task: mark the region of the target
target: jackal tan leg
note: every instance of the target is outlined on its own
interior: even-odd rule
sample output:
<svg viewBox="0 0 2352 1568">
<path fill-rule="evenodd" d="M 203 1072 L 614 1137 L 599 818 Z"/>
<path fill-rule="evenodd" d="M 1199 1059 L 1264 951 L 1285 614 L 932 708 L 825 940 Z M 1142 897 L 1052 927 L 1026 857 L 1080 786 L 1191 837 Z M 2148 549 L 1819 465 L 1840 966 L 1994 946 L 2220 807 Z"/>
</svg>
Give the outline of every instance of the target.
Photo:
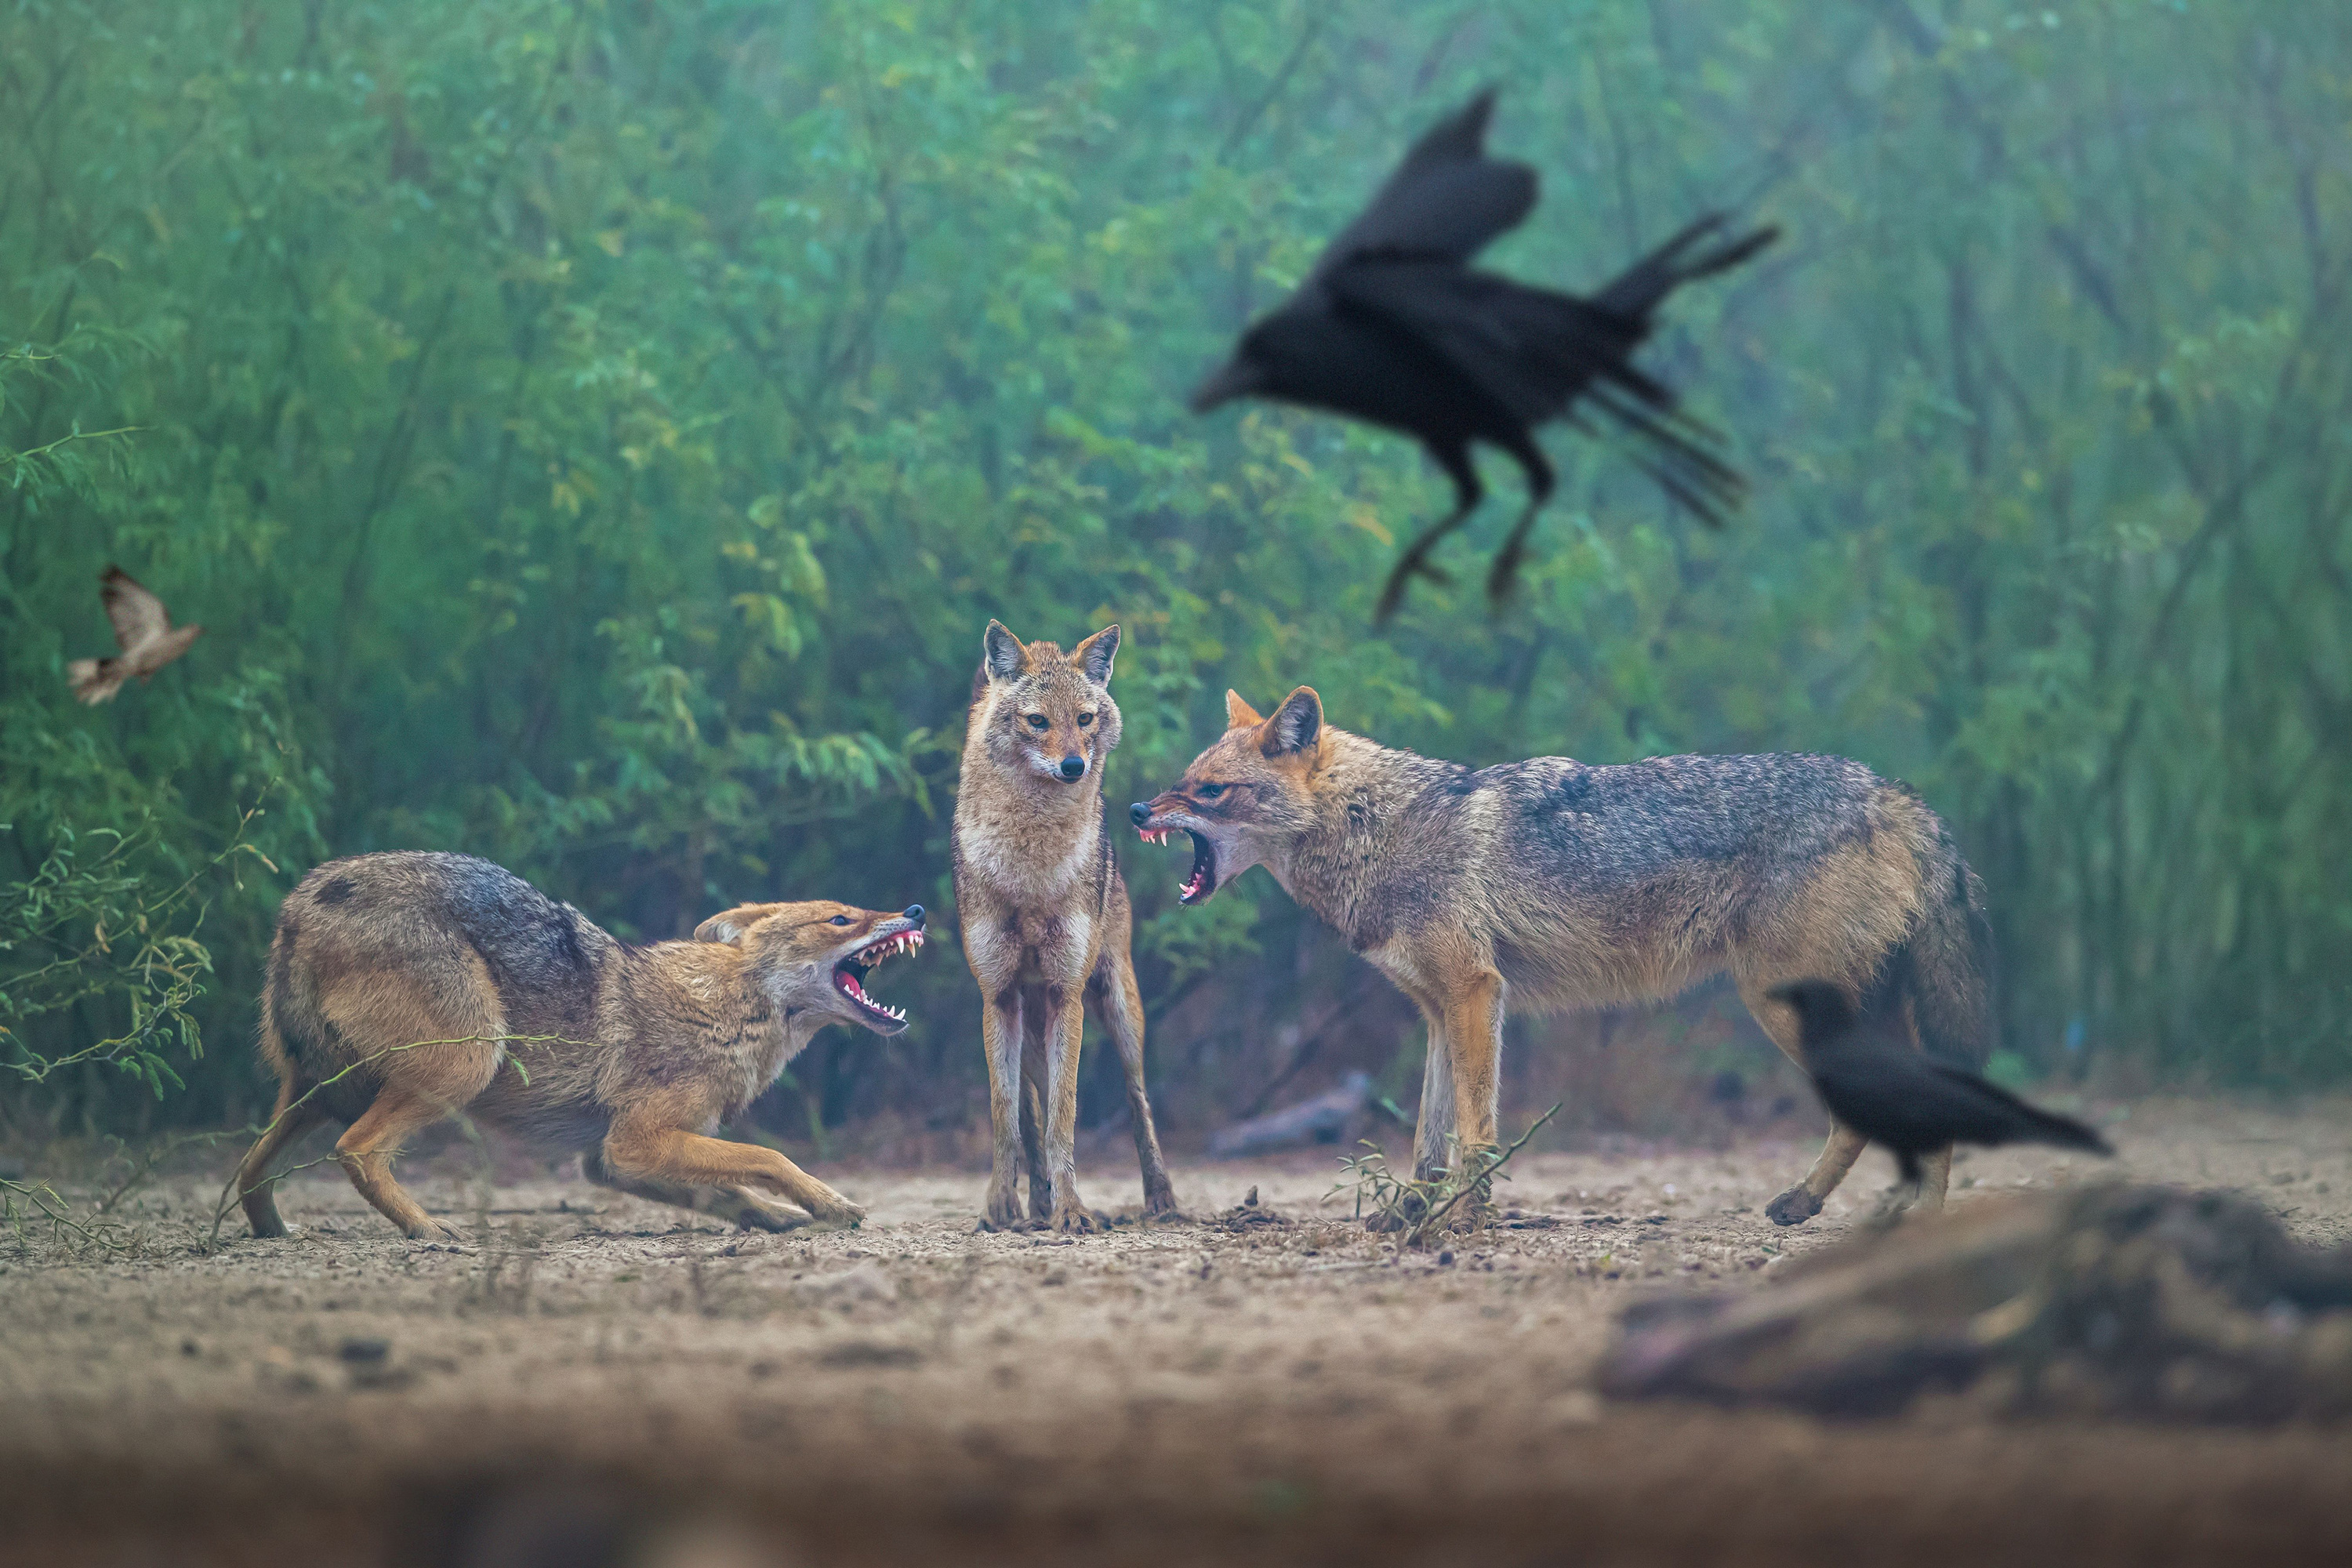
<svg viewBox="0 0 2352 1568">
<path fill-rule="evenodd" d="M 1820 1213 L 1826 1197 L 1841 1183 L 1867 1144 L 1863 1136 L 1840 1121 L 1834 1123 L 1817 1163 L 1799 1184 L 1776 1197 L 1767 1207 L 1767 1215 L 1778 1226 L 1798 1225 Z"/>
<path fill-rule="evenodd" d="M 1027 1181 L 1027 1214 L 1030 1226 L 1040 1226 L 1051 1217 L 1053 1206 L 1052 1178 L 1046 1151 L 1047 1113 L 1044 1076 L 1048 1048 L 1038 1030 L 1043 1010 L 1024 1003 L 1024 1026 L 1022 1062 L 1022 1142 Z"/>
<path fill-rule="evenodd" d="M 1042 1034 L 1045 1036 L 1044 1100 L 1045 1113 L 1045 1154 L 1051 1184 L 1052 1205 L 1049 1223 L 1058 1231 L 1086 1235 L 1108 1229 L 1108 1220 L 1081 1201 L 1076 1184 L 1076 1126 L 1078 1072 L 1085 1016 L 1079 996 L 1050 984 L 1046 989 Z"/>
<path fill-rule="evenodd" d="M 1003 990 L 983 1003 L 982 1025 L 991 1090 L 992 1130 L 993 1136 L 992 1174 L 984 1204 L 983 1223 L 992 1229 L 1011 1230 L 1021 1222 L 1019 1176 L 1024 1159 L 1022 1127 L 1022 1069 L 1023 1005 L 1018 988 L 1008 982 Z"/>
<path fill-rule="evenodd" d="M 1178 1218 L 1178 1206 L 1158 1140 L 1149 1099 L 1144 1054 L 1144 1013 L 1132 965 L 1123 954 L 1105 954 L 1087 993 L 1119 1053 L 1142 1183 L 1146 1213 L 1156 1218 Z"/>
<path fill-rule="evenodd" d="M 692 1186 L 624 1176 L 609 1168 L 599 1151 L 591 1150 L 583 1158 L 583 1173 L 591 1182 L 653 1202 L 709 1215 L 744 1228 L 782 1232 L 811 1225 L 814 1216 L 796 1204 L 753 1191 L 746 1186 L 724 1187 Z"/>
<path fill-rule="evenodd" d="M 1452 1063 L 1441 1015 L 1426 1005 L 1423 1006 L 1427 1039 L 1423 1088 L 1416 1122 L 1414 1179 L 1427 1182 L 1453 1163 L 1451 1142 L 1455 1124 L 1455 1101 Z"/>
<path fill-rule="evenodd" d="M 262 1238 L 282 1237 L 289 1234 L 275 1205 L 275 1180 L 268 1175 L 268 1167 L 281 1152 L 322 1120 L 325 1114 L 314 1099 L 294 1103 L 300 1096 L 293 1083 L 282 1084 L 270 1120 L 238 1168 L 236 1186 L 254 1236 Z"/>
<path fill-rule="evenodd" d="M 606 1136 L 602 1154 L 604 1168 L 617 1178 L 659 1184 L 774 1193 L 827 1223 L 853 1226 L 865 1217 L 866 1211 L 773 1150 L 711 1138 L 676 1127 L 617 1121 Z"/>
<path fill-rule="evenodd" d="M 1504 985 L 1501 976 L 1490 971 L 1475 974 L 1445 998 L 1444 1036 L 1453 1070 L 1456 1135 L 1460 1156 L 1465 1158 L 1475 1150 L 1495 1148 L 1497 1139 L 1499 1064 Z"/>
<path fill-rule="evenodd" d="M 451 1106 L 391 1084 L 381 1089 L 366 1111 L 348 1128 L 336 1145 L 338 1157 L 358 1192 L 412 1239 L 456 1239 L 463 1234 L 453 1226 L 433 1217 L 393 1177 L 391 1164 L 409 1136 L 450 1112 Z"/>
<path fill-rule="evenodd" d="M 1462 1165 L 1497 1146 L 1499 1063 L 1505 987 L 1501 975 L 1488 971 L 1476 973 L 1446 998 L 1444 1036 L 1453 1071 L 1455 1139 L 1454 1160 Z M 1489 1203 L 1490 1183 L 1482 1181 L 1467 1204 L 1456 1209 L 1448 1224 L 1476 1224 Z"/>
<path fill-rule="evenodd" d="M 1814 1165 L 1799 1184 L 1775 1197 L 1766 1207 L 1767 1216 L 1776 1225 L 1785 1226 L 1801 1224 L 1819 1214 L 1827 1196 L 1843 1179 L 1867 1144 L 1861 1135 L 1833 1120 L 1831 1132 Z M 1754 1018 L 1786 1058 L 1802 1070 L 1806 1068 L 1798 1021 L 1794 1009 L 1768 996 L 1776 976 L 1761 973 L 1748 973 L 1738 975 L 1738 993 Z"/>
<path fill-rule="evenodd" d="M 1939 1213 L 1946 1205 L 1954 1149 L 1948 1146 L 1921 1158 L 1922 1178 L 1918 1190 L 1911 1201 L 1910 1207 L 1925 1213 Z"/>
</svg>

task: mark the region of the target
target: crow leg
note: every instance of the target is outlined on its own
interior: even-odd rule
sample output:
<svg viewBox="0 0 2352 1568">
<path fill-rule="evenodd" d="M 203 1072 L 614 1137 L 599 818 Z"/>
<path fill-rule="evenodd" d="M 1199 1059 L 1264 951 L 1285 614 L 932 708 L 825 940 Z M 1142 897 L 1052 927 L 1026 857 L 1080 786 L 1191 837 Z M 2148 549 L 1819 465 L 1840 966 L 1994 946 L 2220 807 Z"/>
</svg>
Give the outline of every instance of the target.
<svg viewBox="0 0 2352 1568">
<path fill-rule="evenodd" d="M 1507 445 L 1507 449 L 1520 463 L 1528 482 L 1529 497 L 1526 509 L 1492 563 L 1487 583 L 1489 602 L 1498 605 L 1507 600 L 1515 587 L 1526 542 L 1537 516 L 1553 491 L 1556 477 L 1547 458 L 1530 438 L 1524 437 Z"/>
<path fill-rule="evenodd" d="M 1394 566 L 1385 584 L 1376 615 L 1376 622 L 1385 622 L 1395 611 L 1411 579 L 1418 574 L 1441 583 L 1450 580 L 1445 573 L 1427 563 L 1428 553 L 1442 538 L 1462 525 L 1483 499 L 1484 491 L 1465 443 L 1446 447 L 1431 447 L 1431 454 L 1454 482 L 1457 504 L 1453 513 L 1418 535 Z"/>
</svg>

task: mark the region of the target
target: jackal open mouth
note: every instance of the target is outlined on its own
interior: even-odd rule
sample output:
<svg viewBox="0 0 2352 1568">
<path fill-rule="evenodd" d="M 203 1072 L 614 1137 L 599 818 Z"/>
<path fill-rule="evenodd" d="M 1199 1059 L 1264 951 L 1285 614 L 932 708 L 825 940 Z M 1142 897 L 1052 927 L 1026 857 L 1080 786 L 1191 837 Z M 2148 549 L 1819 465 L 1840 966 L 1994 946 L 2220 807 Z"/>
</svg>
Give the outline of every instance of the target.
<svg viewBox="0 0 2352 1568">
<path fill-rule="evenodd" d="M 1218 884 L 1215 852 L 1211 841 L 1196 831 L 1184 829 L 1193 845 L 1193 863 L 1189 878 L 1179 887 L 1180 903 L 1192 904 L 1204 900 L 1213 893 Z M 1147 842 L 1164 845 L 1171 829 L 1140 829 L 1140 837 Z"/>
<path fill-rule="evenodd" d="M 855 1004 L 870 1026 L 884 1034 L 894 1034 L 908 1026 L 904 1010 L 884 1005 L 867 995 L 863 982 L 882 962 L 892 956 L 919 950 L 925 937 L 921 928 L 897 922 L 896 929 L 887 930 L 835 963 L 832 977 L 835 988 Z"/>
</svg>

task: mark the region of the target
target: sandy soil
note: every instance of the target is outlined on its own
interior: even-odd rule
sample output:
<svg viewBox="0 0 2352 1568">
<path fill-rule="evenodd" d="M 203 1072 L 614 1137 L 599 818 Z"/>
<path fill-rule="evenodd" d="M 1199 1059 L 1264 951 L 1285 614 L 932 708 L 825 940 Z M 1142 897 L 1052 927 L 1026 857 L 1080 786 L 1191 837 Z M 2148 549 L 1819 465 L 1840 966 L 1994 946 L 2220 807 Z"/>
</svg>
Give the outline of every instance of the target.
<svg viewBox="0 0 2352 1568">
<path fill-rule="evenodd" d="M 194 1178 L 155 1184 L 131 1201 L 131 1252 L 72 1259 L 36 1233 L 0 1245 L 0 1562 L 452 1563 L 1277 1563 L 2065 1562 L 2352 1562 L 2352 1433 L 1988 1424 L 1943 1413 L 1838 1426 L 1774 1414 L 1604 1405 L 1589 1386 L 1617 1309 L 1638 1292 L 1704 1285 L 1767 1288 L 1777 1259 L 1834 1240 L 1879 1203 L 1887 1166 L 1875 1155 L 1812 1225 L 1780 1231 L 1760 1212 L 1811 1156 L 1811 1145 L 1762 1141 L 1713 1152 L 1641 1144 L 1522 1157 L 1505 1195 L 1540 1221 L 1410 1254 L 1316 1202 L 1332 1184 L 1328 1153 L 1177 1172 L 1193 1222 L 1086 1238 L 974 1234 L 979 1175 L 826 1169 L 872 1215 L 856 1233 L 742 1236 L 544 1173 L 489 1186 L 461 1150 L 407 1169 L 428 1205 L 470 1224 L 462 1248 L 407 1243 L 362 1204 L 331 1164 L 290 1178 L 281 1205 L 302 1235 L 264 1244 L 233 1223 L 205 1243 L 215 1188 Z M 2130 1174 L 2255 1191 L 2314 1242 L 2352 1237 L 2352 1106 L 2294 1111 L 2143 1103 L 2115 1131 Z M 1967 1158 L 1954 1202 L 2105 1171 L 2024 1150 Z M 1086 1191 L 1106 1208 L 1139 1201 L 1135 1181 L 1098 1152 Z M 519 1541 L 577 1532 L 536 1556 Z M 1254 1187 L 1258 1208 L 1221 1219 Z"/>
</svg>

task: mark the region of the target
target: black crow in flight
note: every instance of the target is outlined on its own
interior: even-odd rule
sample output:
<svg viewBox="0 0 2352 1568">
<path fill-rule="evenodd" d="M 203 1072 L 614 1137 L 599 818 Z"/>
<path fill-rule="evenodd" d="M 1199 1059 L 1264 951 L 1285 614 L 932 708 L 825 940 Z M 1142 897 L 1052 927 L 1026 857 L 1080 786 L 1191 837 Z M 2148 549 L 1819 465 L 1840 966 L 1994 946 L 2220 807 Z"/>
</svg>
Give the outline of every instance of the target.
<svg viewBox="0 0 2352 1568">
<path fill-rule="evenodd" d="M 1971 1072 L 1928 1058 L 1908 1037 L 1898 1016 L 1877 1007 L 1862 1014 L 1841 988 L 1822 980 L 1805 980 L 1774 988 L 1769 995 L 1791 1006 L 1798 1015 L 1804 1063 L 1826 1108 L 1841 1122 L 1893 1152 L 1905 1181 L 1916 1188 L 1921 1179 L 1919 1158 L 1958 1142 L 1990 1146 L 2018 1142 L 2043 1143 L 2111 1156 L 2114 1151 L 2099 1132 L 2079 1121 L 2036 1108 Z"/>
<path fill-rule="evenodd" d="M 1524 220 L 1538 198 L 1538 175 L 1529 165 L 1487 158 L 1482 146 L 1496 96 L 1491 88 L 1421 138 L 1365 212 L 1331 243 L 1290 300 L 1247 329 L 1232 358 L 1192 394 L 1195 413 L 1250 395 L 1318 407 L 1414 436 L 1454 482 L 1457 508 L 1412 542 L 1389 576 L 1378 615 L 1389 616 L 1412 574 L 1445 579 L 1425 558 L 1437 541 L 1465 521 L 1485 493 L 1469 455 L 1474 439 L 1499 446 L 1521 465 L 1530 491 L 1528 508 L 1493 563 L 1487 591 L 1498 601 L 1511 589 L 1528 533 L 1556 478 L 1531 431 L 1585 397 L 1647 443 L 1637 462 L 1713 527 L 1741 498 L 1743 479 L 1708 448 L 1714 433 L 1677 411 L 1674 392 L 1631 363 L 1630 355 L 1653 330 L 1652 312 L 1678 284 L 1735 267 L 1771 242 L 1779 231 L 1768 226 L 1702 252 L 1694 249 L 1728 221 L 1721 213 L 1701 217 L 1588 299 L 1531 287 L 1467 266 L 1478 250 Z"/>
</svg>

